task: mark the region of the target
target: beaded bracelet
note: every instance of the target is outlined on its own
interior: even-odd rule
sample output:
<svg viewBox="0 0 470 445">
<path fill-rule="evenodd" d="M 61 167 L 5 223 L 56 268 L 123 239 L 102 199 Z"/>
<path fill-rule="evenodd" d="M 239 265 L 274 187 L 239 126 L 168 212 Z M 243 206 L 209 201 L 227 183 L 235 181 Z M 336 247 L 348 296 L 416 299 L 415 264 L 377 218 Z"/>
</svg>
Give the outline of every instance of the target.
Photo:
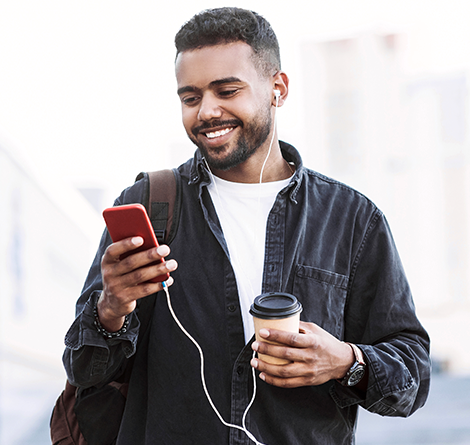
<svg viewBox="0 0 470 445">
<path fill-rule="evenodd" d="M 93 309 L 94 319 L 94 324 L 98 332 L 103 335 L 106 339 L 110 339 L 115 338 L 120 336 L 127 331 L 129 324 L 130 317 L 127 314 L 125 317 L 124 323 L 120 330 L 113 332 L 109 332 L 100 324 L 97 308 L 97 304 L 96 302 Z"/>
</svg>

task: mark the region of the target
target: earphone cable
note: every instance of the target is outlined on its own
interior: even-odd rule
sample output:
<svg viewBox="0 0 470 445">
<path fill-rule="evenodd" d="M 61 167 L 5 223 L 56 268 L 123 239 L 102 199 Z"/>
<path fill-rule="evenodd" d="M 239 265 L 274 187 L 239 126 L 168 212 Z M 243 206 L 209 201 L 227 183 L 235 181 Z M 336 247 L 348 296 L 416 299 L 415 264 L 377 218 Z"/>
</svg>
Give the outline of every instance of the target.
<svg viewBox="0 0 470 445">
<path fill-rule="evenodd" d="M 247 428 L 245 423 L 247 414 L 255 399 L 256 395 L 256 377 L 254 368 L 252 368 L 253 385 L 254 387 L 252 398 L 246 408 L 242 418 L 242 426 L 229 423 L 225 421 L 217 409 L 208 391 L 205 379 L 204 366 L 204 356 L 202 348 L 198 343 L 189 333 L 184 327 L 177 317 L 172 306 L 168 286 L 165 282 L 161 282 L 166 295 L 168 308 L 174 320 L 180 329 L 196 347 L 200 356 L 200 366 L 201 380 L 204 392 L 209 403 L 215 413 L 221 422 L 223 424 L 228 427 L 238 429 L 242 431 L 257 445 L 265 445 L 257 440 Z"/>
</svg>

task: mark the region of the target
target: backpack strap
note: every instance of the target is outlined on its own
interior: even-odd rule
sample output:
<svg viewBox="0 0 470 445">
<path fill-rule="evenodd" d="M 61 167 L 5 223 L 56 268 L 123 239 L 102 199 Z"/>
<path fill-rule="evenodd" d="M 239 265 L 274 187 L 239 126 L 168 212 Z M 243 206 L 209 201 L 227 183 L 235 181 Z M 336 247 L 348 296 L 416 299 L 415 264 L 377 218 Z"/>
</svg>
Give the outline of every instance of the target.
<svg viewBox="0 0 470 445">
<path fill-rule="evenodd" d="M 178 169 L 167 169 L 147 173 L 143 172 L 137 176 L 136 181 L 143 178 L 147 179 L 147 186 L 144 190 L 141 203 L 145 206 L 159 243 L 163 243 L 170 244 L 174 238 L 178 228 L 182 197 L 181 184 L 181 178 Z M 139 317 L 141 324 L 141 333 L 138 344 L 141 342 L 150 323 L 150 319 L 153 314 L 153 308 L 155 304 L 156 294 L 137 300 Z"/>
<path fill-rule="evenodd" d="M 169 244 L 174 238 L 178 227 L 181 204 L 182 193 L 180 184 L 181 178 L 177 169 L 169 170 L 170 169 L 151 172 L 142 172 L 137 176 L 136 181 L 146 179 L 147 186 L 144 189 L 141 202 L 146 208 L 159 243 L 164 243 Z M 154 310 L 157 294 L 152 294 L 148 296 L 137 300 L 137 312 L 141 326 L 137 343 L 137 348 L 147 342 L 149 327 Z M 135 357 L 135 353 L 129 360 L 124 373 L 118 380 L 128 382 Z"/>
<path fill-rule="evenodd" d="M 144 191 L 142 202 L 145 205 L 156 236 L 159 243 L 170 244 L 175 237 L 179 222 L 179 218 L 181 207 L 181 179 L 178 169 L 166 169 L 147 173 L 143 172 L 138 175 L 136 180 L 147 179 L 148 186 Z"/>
</svg>

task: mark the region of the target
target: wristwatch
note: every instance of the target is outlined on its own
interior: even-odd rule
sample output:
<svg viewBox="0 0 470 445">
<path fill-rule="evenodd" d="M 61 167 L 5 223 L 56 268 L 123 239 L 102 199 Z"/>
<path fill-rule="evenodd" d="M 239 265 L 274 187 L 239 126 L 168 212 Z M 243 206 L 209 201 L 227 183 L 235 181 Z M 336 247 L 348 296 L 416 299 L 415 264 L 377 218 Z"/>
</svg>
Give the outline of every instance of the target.
<svg viewBox="0 0 470 445">
<path fill-rule="evenodd" d="M 355 362 L 346 374 L 344 378 L 338 381 L 344 386 L 354 386 L 365 376 L 366 365 L 363 353 L 362 352 L 359 347 L 354 344 L 346 342 L 352 349 L 354 353 L 355 357 Z"/>
</svg>

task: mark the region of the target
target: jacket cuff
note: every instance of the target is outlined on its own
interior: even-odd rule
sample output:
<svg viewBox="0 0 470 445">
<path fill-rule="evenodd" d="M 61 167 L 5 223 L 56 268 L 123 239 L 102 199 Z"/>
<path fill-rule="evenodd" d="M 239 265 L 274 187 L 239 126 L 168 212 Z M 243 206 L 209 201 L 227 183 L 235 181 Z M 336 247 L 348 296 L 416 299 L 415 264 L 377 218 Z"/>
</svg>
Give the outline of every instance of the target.
<svg viewBox="0 0 470 445">
<path fill-rule="evenodd" d="M 417 386 L 408 369 L 403 362 L 380 350 L 370 345 L 358 345 L 363 352 L 368 366 L 369 376 L 366 393 L 355 390 L 354 387 L 348 388 L 343 386 L 337 382 L 330 388 L 330 394 L 337 405 L 342 408 L 356 404 L 360 404 L 364 408 L 371 412 L 379 414 L 383 416 L 390 416 L 397 415 L 397 409 L 402 410 L 414 399 L 413 395 L 417 390 Z"/>
<path fill-rule="evenodd" d="M 129 316 L 129 327 L 127 331 L 117 338 L 107 339 L 97 330 L 94 324 L 94 318 L 93 309 L 102 291 L 96 290 L 90 296 L 85 304 L 81 313 L 79 313 L 65 336 L 65 343 L 66 347 L 73 350 L 77 350 L 85 346 L 97 347 L 105 349 L 109 354 L 109 347 L 121 344 L 123 352 L 127 359 L 135 353 L 140 323 L 134 311 Z M 102 352 L 107 355 L 105 351 Z"/>
</svg>

